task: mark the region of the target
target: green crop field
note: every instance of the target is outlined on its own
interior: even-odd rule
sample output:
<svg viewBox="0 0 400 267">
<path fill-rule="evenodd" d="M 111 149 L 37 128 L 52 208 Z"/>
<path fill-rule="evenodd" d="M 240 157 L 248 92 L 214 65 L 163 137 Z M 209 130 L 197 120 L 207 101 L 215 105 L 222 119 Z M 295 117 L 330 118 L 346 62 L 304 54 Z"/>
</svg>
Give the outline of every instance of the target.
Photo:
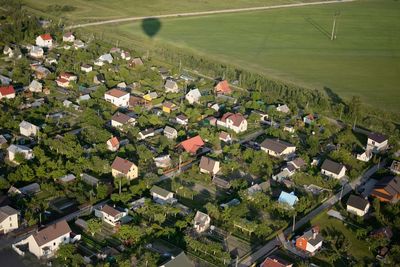
<svg viewBox="0 0 400 267">
<path fill-rule="evenodd" d="M 78 0 L 50 0 L 23 0 L 24 4 L 28 7 L 42 14 L 57 16 L 61 13 L 63 17 L 75 22 L 84 22 L 128 17 L 141 16 L 151 16 L 163 14 L 167 14 L 187 12 L 217 10 L 224 9 L 248 7 L 265 6 L 289 3 L 295 3 L 317 1 L 315 0 L 168 0 Z"/>
<path fill-rule="evenodd" d="M 308 87 L 322 89 L 326 86 L 347 100 L 354 95 L 359 95 L 363 101 L 374 107 L 378 107 L 396 112 L 400 111 L 400 1 L 388 0 L 365 0 L 347 3 L 280 9 L 264 11 L 161 20 L 161 28 L 152 43 L 165 43 L 195 52 L 203 56 L 234 64 L 279 79 L 284 80 Z M 131 44 L 136 40 L 149 40 L 142 30 L 140 21 L 117 25 L 104 25 L 91 28 L 95 32 L 103 34 L 105 38 L 120 40 L 125 44 Z M 331 41 L 329 37 L 335 12 L 340 12 L 337 27 L 337 40 Z"/>
</svg>

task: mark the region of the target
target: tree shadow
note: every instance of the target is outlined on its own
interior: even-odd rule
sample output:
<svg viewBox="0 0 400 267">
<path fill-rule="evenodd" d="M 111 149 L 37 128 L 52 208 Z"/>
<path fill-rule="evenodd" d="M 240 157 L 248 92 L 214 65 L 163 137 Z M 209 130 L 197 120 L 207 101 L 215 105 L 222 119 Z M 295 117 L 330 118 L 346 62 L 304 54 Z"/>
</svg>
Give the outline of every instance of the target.
<svg viewBox="0 0 400 267">
<path fill-rule="evenodd" d="M 305 21 L 312 25 L 312 26 L 325 36 L 329 38 L 331 38 L 331 37 L 330 33 L 314 20 L 313 19 L 309 17 L 304 17 Z"/>
<path fill-rule="evenodd" d="M 147 18 L 142 20 L 142 28 L 145 34 L 151 38 L 153 38 L 160 30 L 162 26 L 162 24 L 160 20 L 156 18 Z"/>
<path fill-rule="evenodd" d="M 341 97 L 336 93 L 332 91 L 333 90 L 327 87 L 325 87 L 323 88 L 326 93 L 330 99 L 331 99 L 333 103 L 338 104 L 344 104 L 345 106 L 345 103 Z"/>
</svg>

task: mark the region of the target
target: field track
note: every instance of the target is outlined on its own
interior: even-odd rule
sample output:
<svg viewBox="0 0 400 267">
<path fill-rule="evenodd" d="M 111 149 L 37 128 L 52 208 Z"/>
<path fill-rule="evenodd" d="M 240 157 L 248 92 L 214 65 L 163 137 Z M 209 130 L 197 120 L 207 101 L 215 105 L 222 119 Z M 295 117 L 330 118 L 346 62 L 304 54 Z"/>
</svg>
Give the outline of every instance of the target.
<svg viewBox="0 0 400 267">
<path fill-rule="evenodd" d="M 108 24 L 127 22 L 134 21 L 140 21 L 145 19 L 154 18 L 160 19 L 181 17 L 200 16 L 228 13 L 246 12 L 272 9 L 289 8 L 306 6 L 319 5 L 339 3 L 352 2 L 356 0 L 330 0 L 328 1 L 324 1 L 304 3 L 286 4 L 281 5 L 265 6 L 248 8 L 230 9 L 219 10 L 211 11 L 193 12 L 185 13 L 169 14 L 163 15 L 151 16 L 133 17 L 109 20 L 87 23 L 82 24 L 78 24 L 67 27 L 67 29 L 71 29 L 78 28 Z"/>
</svg>

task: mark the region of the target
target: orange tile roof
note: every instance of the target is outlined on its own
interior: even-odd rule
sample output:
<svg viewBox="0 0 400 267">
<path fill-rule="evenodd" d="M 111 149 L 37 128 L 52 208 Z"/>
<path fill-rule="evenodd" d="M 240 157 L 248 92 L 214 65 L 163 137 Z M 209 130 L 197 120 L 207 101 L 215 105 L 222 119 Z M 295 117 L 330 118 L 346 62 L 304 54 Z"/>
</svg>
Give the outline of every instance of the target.
<svg viewBox="0 0 400 267">
<path fill-rule="evenodd" d="M 228 82 L 225 80 L 224 80 L 220 82 L 215 86 L 215 90 L 219 93 L 226 94 L 230 94 L 232 91 L 230 87 L 229 86 Z"/>
<path fill-rule="evenodd" d="M 10 86 L 6 86 L 0 87 L 0 94 L 3 96 L 13 94 L 15 93 L 14 87 L 11 84 Z"/>
<path fill-rule="evenodd" d="M 180 146 L 184 148 L 186 152 L 193 154 L 195 154 L 198 150 L 200 148 L 205 145 L 202 139 L 199 135 L 196 136 L 191 138 L 184 141 L 180 143 Z"/>
<path fill-rule="evenodd" d="M 43 34 L 39 36 L 44 40 L 52 40 L 52 38 L 50 34 Z"/>
<path fill-rule="evenodd" d="M 126 95 L 126 94 L 130 94 L 128 92 L 117 89 L 113 88 L 115 89 L 112 89 L 106 92 L 106 94 L 110 95 L 114 97 L 119 98 Z"/>
<path fill-rule="evenodd" d="M 111 168 L 125 174 L 128 174 L 129 171 L 134 164 L 128 160 L 118 157 L 117 156 L 111 166 Z"/>
<path fill-rule="evenodd" d="M 112 146 L 113 147 L 117 147 L 119 145 L 119 141 L 117 137 L 113 137 L 109 140 Z"/>
</svg>

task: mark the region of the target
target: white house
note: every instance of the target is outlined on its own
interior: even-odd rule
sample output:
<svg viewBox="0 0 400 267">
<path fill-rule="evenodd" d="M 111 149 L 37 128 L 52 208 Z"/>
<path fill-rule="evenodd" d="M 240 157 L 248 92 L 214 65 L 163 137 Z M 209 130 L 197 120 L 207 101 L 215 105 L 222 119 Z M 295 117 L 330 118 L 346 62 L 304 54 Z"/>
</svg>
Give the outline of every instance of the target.
<svg viewBox="0 0 400 267">
<path fill-rule="evenodd" d="M 128 107 L 129 105 L 129 101 L 130 95 L 128 92 L 117 89 L 111 89 L 105 93 L 104 98 L 106 101 L 110 102 L 114 105 L 118 107 Z"/>
<path fill-rule="evenodd" d="M 296 248 L 303 251 L 313 255 L 322 247 L 323 242 L 323 238 L 321 234 L 320 235 L 319 230 L 316 226 L 308 231 L 306 231 L 303 235 L 296 239 Z"/>
<path fill-rule="evenodd" d="M 345 166 L 341 164 L 328 159 L 326 159 L 323 163 L 321 167 L 321 172 L 322 174 L 332 178 L 339 179 L 343 178 L 346 174 L 346 168 Z"/>
<path fill-rule="evenodd" d="M 290 111 L 289 107 L 285 104 L 283 105 L 277 105 L 279 106 L 275 109 L 279 112 L 286 113 L 284 114 L 290 113 Z"/>
<path fill-rule="evenodd" d="M 44 54 L 44 50 L 40 47 L 38 46 L 34 46 L 30 49 L 29 54 L 30 56 L 37 59 L 42 58 L 43 58 Z"/>
<path fill-rule="evenodd" d="M 239 113 L 234 114 L 229 112 L 223 115 L 221 119 L 217 121 L 217 125 L 220 126 L 225 127 L 232 130 L 237 133 L 239 133 L 243 132 L 247 130 L 247 121 L 243 115 Z"/>
<path fill-rule="evenodd" d="M 316 120 L 315 116 L 313 114 L 309 114 L 307 115 L 304 117 L 303 118 L 303 122 L 308 125 L 309 125 L 313 124 Z"/>
<path fill-rule="evenodd" d="M 8 157 L 10 161 L 14 161 L 16 154 L 22 154 L 26 160 L 29 160 L 33 158 L 34 157 L 33 152 L 33 150 L 25 146 L 21 145 L 17 145 L 11 144 L 7 149 L 8 153 Z"/>
<path fill-rule="evenodd" d="M 347 203 L 347 211 L 350 213 L 352 213 L 358 216 L 364 216 L 368 211 L 370 207 L 370 204 L 368 200 L 361 197 L 355 195 L 351 195 L 348 200 Z"/>
<path fill-rule="evenodd" d="M 100 209 L 95 209 L 95 216 L 99 218 L 103 221 L 113 226 L 120 224 L 122 218 L 128 215 L 128 211 L 124 210 L 118 209 L 107 204 Z"/>
<path fill-rule="evenodd" d="M 105 55 L 101 55 L 98 59 L 100 61 L 104 63 L 105 62 L 109 63 L 110 65 L 113 61 L 113 58 L 111 54 L 103 54 Z"/>
<path fill-rule="evenodd" d="M 185 97 L 187 101 L 191 104 L 198 103 L 200 103 L 201 94 L 199 90 L 199 89 L 195 88 L 197 89 L 193 89 L 188 92 Z"/>
<path fill-rule="evenodd" d="M 204 173 L 214 175 L 219 172 L 220 168 L 220 162 L 212 159 L 208 157 L 204 156 L 202 156 L 199 166 L 201 174 L 202 173 Z"/>
<path fill-rule="evenodd" d="M 16 95 L 14 87 L 11 85 L 7 85 L 9 86 L 1 86 L 0 89 L 0 99 L 6 98 L 4 99 L 10 99 L 15 98 Z"/>
<path fill-rule="evenodd" d="M 6 234 L 18 228 L 18 211 L 9 206 L 2 206 L 4 207 L 0 207 L 0 234 Z"/>
<path fill-rule="evenodd" d="M 36 93 L 42 92 L 42 84 L 36 80 L 34 80 L 30 83 L 29 87 L 29 91 L 34 92 L 38 92 Z"/>
<path fill-rule="evenodd" d="M 205 231 L 209 228 L 211 223 L 211 219 L 208 214 L 206 214 L 198 210 L 194 218 L 194 229 L 195 229 L 197 233 L 201 233 Z"/>
<path fill-rule="evenodd" d="M 226 143 L 230 143 L 232 140 L 232 138 L 230 134 L 224 131 L 221 131 L 219 135 L 219 140 L 220 140 Z"/>
<path fill-rule="evenodd" d="M 85 64 L 81 66 L 81 71 L 86 72 L 84 73 L 88 73 L 92 71 L 93 69 L 91 65 Z"/>
<path fill-rule="evenodd" d="M 173 204 L 177 202 L 177 199 L 174 198 L 174 193 L 173 193 L 162 188 L 158 186 L 154 185 L 151 189 L 150 192 L 155 202 L 162 205 L 167 204 Z"/>
<path fill-rule="evenodd" d="M 169 93 L 177 93 L 179 92 L 179 88 L 177 83 L 174 81 L 170 79 L 166 80 L 164 87 L 165 87 L 165 92 L 167 93 L 171 92 Z"/>
<path fill-rule="evenodd" d="M 185 115 L 181 114 L 176 117 L 176 122 L 181 125 L 188 125 L 188 119 Z"/>
<path fill-rule="evenodd" d="M 367 146 L 367 150 L 371 150 L 372 152 L 377 153 L 387 150 L 388 146 L 388 138 L 385 136 L 381 134 L 377 133 L 371 133 L 369 134 L 368 135 Z"/>
<path fill-rule="evenodd" d="M 170 167 L 172 163 L 171 163 L 172 161 L 170 157 L 170 155 L 161 155 L 163 156 L 154 157 L 153 159 L 155 164 L 157 168 L 166 168 Z"/>
<path fill-rule="evenodd" d="M 178 134 L 176 129 L 173 128 L 169 126 L 167 126 L 165 127 L 163 132 L 165 136 L 169 139 L 176 139 Z"/>
<path fill-rule="evenodd" d="M 82 40 L 76 39 L 73 44 L 73 46 L 75 49 L 76 50 L 81 49 L 79 48 L 84 48 L 85 46 L 85 44 Z"/>
<path fill-rule="evenodd" d="M 278 139 L 274 139 L 266 138 L 261 144 L 261 150 L 265 151 L 268 154 L 272 156 L 277 157 L 288 156 L 295 153 L 296 149 L 297 148 L 293 145 L 287 142 Z"/>
<path fill-rule="evenodd" d="M 69 42 L 71 43 L 75 41 L 75 37 L 72 32 L 68 32 L 64 34 L 63 37 L 63 42 Z"/>
<path fill-rule="evenodd" d="M 33 254 L 38 258 L 49 258 L 55 255 L 61 244 L 65 244 L 71 241 L 70 233 L 72 232 L 66 220 L 62 220 L 43 229 L 33 234 L 27 238 L 29 251 Z"/>
<path fill-rule="evenodd" d="M 134 126 L 137 120 L 125 114 L 120 112 L 117 112 L 112 116 L 111 121 L 111 126 L 117 128 L 121 128 L 125 126 Z"/>
<path fill-rule="evenodd" d="M 137 140 L 143 140 L 149 137 L 151 137 L 155 136 L 155 130 L 152 128 L 148 129 L 146 129 L 142 131 L 140 131 L 137 138 L 139 139 Z"/>
<path fill-rule="evenodd" d="M 365 150 L 363 153 L 359 154 L 357 154 L 357 159 L 364 162 L 368 162 L 372 159 L 373 155 L 372 151 L 370 150 Z"/>
<path fill-rule="evenodd" d="M 27 137 L 33 136 L 37 136 L 38 133 L 40 128 L 37 126 L 31 123 L 26 121 L 22 121 L 19 125 L 20 130 L 20 134 Z"/>
<path fill-rule="evenodd" d="M 113 152 L 117 151 L 119 149 L 120 145 L 120 143 L 117 137 L 113 137 L 109 139 L 106 144 L 107 144 L 107 149 Z"/>
<path fill-rule="evenodd" d="M 53 40 L 50 34 L 41 34 L 43 35 L 39 35 L 36 39 L 36 45 L 41 47 L 45 47 L 49 48 L 53 46 Z"/>
</svg>

